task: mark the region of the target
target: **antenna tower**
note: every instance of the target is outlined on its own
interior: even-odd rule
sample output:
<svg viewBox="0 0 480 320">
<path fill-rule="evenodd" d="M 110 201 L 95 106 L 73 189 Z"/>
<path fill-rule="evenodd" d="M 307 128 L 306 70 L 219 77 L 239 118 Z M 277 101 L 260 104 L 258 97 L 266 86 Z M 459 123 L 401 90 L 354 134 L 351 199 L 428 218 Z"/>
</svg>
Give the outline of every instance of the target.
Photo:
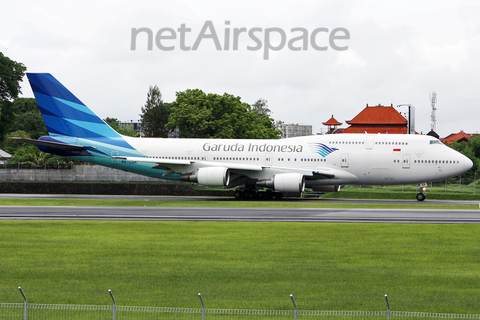
<svg viewBox="0 0 480 320">
<path fill-rule="evenodd" d="M 433 92 L 432 93 L 430 96 L 432 110 L 431 115 L 431 130 L 435 132 L 436 132 L 436 109 L 437 111 L 436 105 L 435 107 L 437 101 L 436 94 L 437 93 Z"/>
</svg>

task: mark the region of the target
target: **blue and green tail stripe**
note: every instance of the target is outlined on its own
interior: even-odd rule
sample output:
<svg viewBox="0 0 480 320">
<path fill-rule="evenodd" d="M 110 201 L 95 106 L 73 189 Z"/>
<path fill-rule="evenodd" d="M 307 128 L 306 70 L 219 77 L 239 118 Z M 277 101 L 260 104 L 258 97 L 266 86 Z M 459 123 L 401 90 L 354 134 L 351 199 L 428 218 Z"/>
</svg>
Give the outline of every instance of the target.
<svg viewBox="0 0 480 320">
<path fill-rule="evenodd" d="M 80 138 L 90 141 L 94 146 L 95 142 L 109 145 L 113 148 L 117 147 L 123 149 L 136 150 L 124 140 L 122 136 L 115 131 L 50 74 L 46 73 L 27 73 L 27 75 L 46 126 L 50 137 L 58 141 L 62 141 L 66 143 L 72 137 Z"/>
</svg>

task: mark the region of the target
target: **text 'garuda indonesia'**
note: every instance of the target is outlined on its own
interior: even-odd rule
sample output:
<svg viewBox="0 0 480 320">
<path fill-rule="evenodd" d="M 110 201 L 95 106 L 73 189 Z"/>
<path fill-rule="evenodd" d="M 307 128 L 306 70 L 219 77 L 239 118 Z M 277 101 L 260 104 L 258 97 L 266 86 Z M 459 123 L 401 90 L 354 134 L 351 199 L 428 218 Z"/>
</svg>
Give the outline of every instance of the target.
<svg viewBox="0 0 480 320">
<path fill-rule="evenodd" d="M 256 144 L 250 143 L 247 148 L 242 144 L 238 143 L 228 144 L 222 144 L 206 143 L 202 146 L 204 151 L 222 151 L 229 152 L 227 151 L 236 152 L 283 152 L 287 153 L 298 152 L 303 152 L 303 145 L 276 145 L 264 143 L 265 144 Z"/>
<path fill-rule="evenodd" d="M 153 50 L 153 39 L 158 49 L 165 51 L 171 51 L 177 48 L 183 51 L 194 51 L 198 49 L 203 40 L 212 41 L 218 51 L 239 50 L 239 45 L 240 41 L 247 44 L 244 48 L 250 51 L 254 51 L 263 50 L 263 56 L 264 60 L 269 60 L 270 51 L 279 51 L 283 49 L 287 46 L 289 50 L 296 51 L 307 50 L 311 48 L 318 51 L 326 51 L 330 46 L 333 50 L 340 51 L 346 51 L 348 47 L 345 42 L 339 43 L 337 42 L 350 39 L 350 32 L 345 28 L 335 28 L 330 31 L 328 28 L 322 27 L 314 29 L 310 32 L 305 28 L 297 27 L 291 29 L 289 33 L 278 27 L 266 28 L 253 27 L 249 29 L 245 28 L 230 28 L 230 21 L 226 21 L 223 30 L 223 38 L 219 37 L 212 21 L 206 21 L 200 31 L 191 33 L 192 29 L 183 24 L 177 29 L 165 27 L 160 29 L 154 34 L 152 30 L 148 28 L 131 28 L 131 50 L 136 50 L 137 46 L 137 38 L 145 39 L 144 34 L 147 36 L 147 50 Z M 195 42 L 186 42 L 190 34 L 195 37 Z"/>
</svg>

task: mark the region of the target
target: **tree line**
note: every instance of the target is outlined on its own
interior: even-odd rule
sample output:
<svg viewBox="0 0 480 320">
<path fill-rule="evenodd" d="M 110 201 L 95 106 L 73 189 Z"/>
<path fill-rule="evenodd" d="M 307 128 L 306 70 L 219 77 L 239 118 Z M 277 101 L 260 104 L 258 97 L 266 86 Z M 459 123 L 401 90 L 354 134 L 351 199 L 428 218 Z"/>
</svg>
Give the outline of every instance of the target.
<svg viewBox="0 0 480 320">
<path fill-rule="evenodd" d="M 170 103 L 164 103 L 158 86 L 151 86 L 148 93 L 146 105 L 142 107 L 141 122 L 142 131 L 145 136 L 167 138 L 169 132 L 178 129 L 179 136 L 183 138 L 207 138 L 230 139 L 275 139 L 280 138 L 281 132 L 278 128 L 279 123 L 270 117 L 271 113 L 266 100 L 260 99 L 251 105 L 241 101 L 240 97 L 225 93 L 221 95 L 212 93 L 208 94 L 199 89 L 190 89 L 176 93 L 176 100 Z"/>
</svg>

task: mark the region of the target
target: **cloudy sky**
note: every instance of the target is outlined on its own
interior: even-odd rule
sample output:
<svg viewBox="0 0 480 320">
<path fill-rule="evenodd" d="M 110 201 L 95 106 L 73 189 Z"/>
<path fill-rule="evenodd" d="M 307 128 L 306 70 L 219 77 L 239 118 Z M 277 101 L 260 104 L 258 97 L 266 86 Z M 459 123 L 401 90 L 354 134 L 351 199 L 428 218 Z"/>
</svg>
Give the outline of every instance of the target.
<svg viewBox="0 0 480 320">
<path fill-rule="evenodd" d="M 208 93 L 230 93 L 251 104 L 260 98 L 266 99 L 275 119 L 290 123 L 312 124 L 315 132 L 326 131 L 322 123 L 334 115 L 341 123 L 350 120 L 368 105 L 410 104 L 415 106 L 417 132 L 429 132 L 431 115 L 430 94 L 437 92 L 437 132 L 442 136 L 462 130 L 471 133 L 480 131 L 479 113 L 480 101 L 480 3 L 476 1 L 337 1 L 233 1 L 186 1 L 142 1 L 18 1 L 3 2 L 0 23 L 0 52 L 12 59 L 25 64 L 29 72 L 47 72 L 52 74 L 101 117 L 113 117 L 125 121 L 138 119 L 150 85 L 159 86 L 165 102 L 175 100 L 175 92 L 198 88 Z M 132 51 L 132 28 L 146 28 L 152 31 L 153 38 L 152 49 L 148 50 L 147 32 L 139 33 L 135 40 L 136 48 Z M 334 50 L 328 38 L 336 28 L 347 29 L 350 39 L 341 39 L 342 31 L 336 34 L 340 39 L 334 39 L 334 45 L 347 50 Z M 34 97 L 26 79 L 22 85 L 23 97 Z M 297 38 L 290 47 L 302 48 L 305 44 L 299 37 L 306 33 L 306 50 L 292 50 L 287 43 Z M 280 47 L 282 38 L 281 31 L 285 34 L 285 45 L 282 49 L 265 51 L 265 46 Z M 238 34 L 237 50 L 233 50 L 235 29 L 246 31 Z M 216 46 L 212 34 L 212 27 L 219 40 L 220 47 Z M 398 107 L 399 112 L 406 112 L 408 107 Z M 209 20 L 211 26 L 202 32 Z M 225 44 L 226 33 L 228 37 L 228 49 Z M 197 40 L 197 50 L 192 50 Z"/>
</svg>

